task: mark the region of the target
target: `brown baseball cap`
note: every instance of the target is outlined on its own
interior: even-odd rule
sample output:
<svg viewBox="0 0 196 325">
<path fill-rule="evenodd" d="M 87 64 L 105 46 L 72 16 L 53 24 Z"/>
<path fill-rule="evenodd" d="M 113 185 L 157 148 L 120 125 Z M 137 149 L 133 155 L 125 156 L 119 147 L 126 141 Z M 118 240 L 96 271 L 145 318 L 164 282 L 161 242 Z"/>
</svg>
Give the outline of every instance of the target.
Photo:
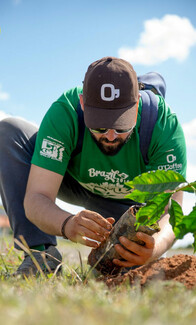
<svg viewBox="0 0 196 325">
<path fill-rule="evenodd" d="M 94 62 L 89 66 L 84 79 L 83 92 L 84 114 L 85 125 L 90 128 L 128 129 L 135 126 L 137 117 L 137 105 L 139 92 L 137 76 L 131 64 L 125 60 L 113 57 L 105 57 Z"/>
</svg>

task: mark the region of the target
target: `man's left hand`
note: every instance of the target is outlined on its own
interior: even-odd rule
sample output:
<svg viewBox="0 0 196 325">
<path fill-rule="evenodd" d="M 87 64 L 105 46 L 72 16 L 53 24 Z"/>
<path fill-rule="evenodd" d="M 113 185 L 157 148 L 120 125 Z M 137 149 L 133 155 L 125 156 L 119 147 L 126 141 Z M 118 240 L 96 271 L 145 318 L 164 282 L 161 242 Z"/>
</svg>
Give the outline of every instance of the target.
<svg viewBox="0 0 196 325">
<path fill-rule="evenodd" d="M 138 232 L 137 235 L 138 239 L 142 240 L 145 244 L 146 245 L 142 246 L 132 241 L 131 241 L 125 237 L 120 237 L 119 240 L 122 245 L 118 244 L 115 245 L 115 248 L 118 253 L 124 260 L 125 261 L 122 261 L 118 259 L 114 259 L 113 262 L 115 264 L 122 267 L 129 267 L 146 264 L 146 263 L 152 259 L 154 247 L 155 245 L 155 241 L 153 237 L 141 232 Z"/>
</svg>

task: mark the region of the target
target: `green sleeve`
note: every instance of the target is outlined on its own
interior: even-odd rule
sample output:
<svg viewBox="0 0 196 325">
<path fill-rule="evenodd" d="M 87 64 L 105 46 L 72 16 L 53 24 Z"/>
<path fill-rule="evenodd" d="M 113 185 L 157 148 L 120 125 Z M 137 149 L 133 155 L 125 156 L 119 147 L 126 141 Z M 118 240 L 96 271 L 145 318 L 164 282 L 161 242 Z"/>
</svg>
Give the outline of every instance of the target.
<svg viewBox="0 0 196 325">
<path fill-rule="evenodd" d="M 148 155 L 149 159 L 149 163 L 147 166 L 147 170 L 173 170 L 181 174 L 186 178 L 186 167 L 187 163 L 186 154 L 186 147 L 184 135 L 182 128 L 175 114 L 171 112 L 171 110 L 165 102 L 163 98 L 159 97 L 159 110 L 158 119 L 155 125 L 152 136 L 151 143 L 149 147 Z"/>
<path fill-rule="evenodd" d="M 79 95 L 81 92 L 81 88 L 78 87 L 70 90 L 65 93 L 55 102 L 52 105 L 44 117 L 40 126 L 37 137 L 36 143 L 34 152 L 31 163 L 43 168 L 50 170 L 59 174 L 64 175 L 73 150 L 75 149 L 77 143 L 78 133 L 78 119 L 76 110 L 79 102 Z"/>
</svg>

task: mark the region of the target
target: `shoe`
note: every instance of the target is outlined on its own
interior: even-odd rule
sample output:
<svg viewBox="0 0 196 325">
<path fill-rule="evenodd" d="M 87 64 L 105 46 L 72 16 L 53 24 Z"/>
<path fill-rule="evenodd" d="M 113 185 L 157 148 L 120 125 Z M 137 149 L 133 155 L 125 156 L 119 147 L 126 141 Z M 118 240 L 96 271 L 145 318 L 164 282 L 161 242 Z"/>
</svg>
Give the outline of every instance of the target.
<svg viewBox="0 0 196 325">
<path fill-rule="evenodd" d="M 61 273 L 62 269 L 61 265 L 62 261 L 62 257 L 59 251 L 53 246 L 49 246 L 46 250 L 38 252 L 32 252 L 33 257 L 35 258 L 44 274 L 56 273 L 57 274 Z M 34 276 L 40 274 L 40 270 L 38 269 L 33 261 L 29 255 L 25 253 L 25 255 L 24 259 L 22 263 L 17 270 L 13 275 L 14 276 L 20 275 L 28 277 L 29 276 Z"/>
</svg>

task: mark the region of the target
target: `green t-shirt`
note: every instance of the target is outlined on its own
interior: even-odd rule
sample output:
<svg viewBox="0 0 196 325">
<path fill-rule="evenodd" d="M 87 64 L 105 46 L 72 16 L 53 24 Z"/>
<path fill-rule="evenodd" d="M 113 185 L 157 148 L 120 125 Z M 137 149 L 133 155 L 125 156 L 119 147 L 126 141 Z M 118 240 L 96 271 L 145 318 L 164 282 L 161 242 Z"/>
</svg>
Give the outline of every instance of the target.
<svg viewBox="0 0 196 325">
<path fill-rule="evenodd" d="M 46 114 L 42 122 L 37 136 L 35 150 L 32 159 L 32 163 L 40 167 L 50 170 L 59 174 L 64 175 L 66 171 L 85 188 L 98 195 L 109 198 L 122 200 L 130 190 L 123 184 L 131 180 L 136 176 L 144 172 L 155 170 L 173 170 L 178 172 L 185 177 L 186 169 L 186 149 L 184 135 L 176 116 L 170 109 L 162 97 L 158 96 L 159 104 L 158 119 L 154 128 L 151 141 L 148 152 L 149 164 L 145 165 L 140 149 L 139 142 L 139 129 L 141 117 L 142 104 L 141 99 L 139 105 L 137 123 L 133 133 L 129 140 L 116 155 L 112 156 L 104 155 L 97 146 L 92 138 L 89 129 L 85 128 L 83 143 L 81 152 L 75 156 L 71 157 L 73 151 L 77 145 L 78 133 L 78 118 L 76 110 L 79 102 L 79 94 L 82 93 L 82 88 L 78 87 L 65 92 L 56 102 L 54 102 Z"/>
</svg>

